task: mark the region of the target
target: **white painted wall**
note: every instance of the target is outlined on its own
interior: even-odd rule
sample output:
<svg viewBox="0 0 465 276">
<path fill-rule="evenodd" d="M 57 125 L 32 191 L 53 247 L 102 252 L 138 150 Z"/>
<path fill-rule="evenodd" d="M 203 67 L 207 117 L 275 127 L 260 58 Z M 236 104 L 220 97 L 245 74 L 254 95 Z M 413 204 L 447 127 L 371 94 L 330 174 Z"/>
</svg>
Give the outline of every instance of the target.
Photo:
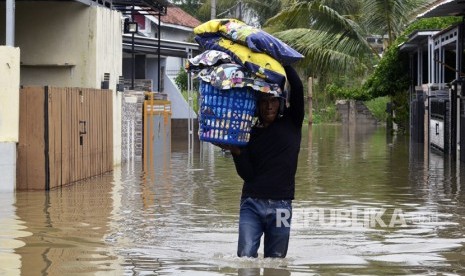
<svg viewBox="0 0 465 276">
<path fill-rule="evenodd" d="M 163 38 L 168 40 L 188 42 L 190 38 L 193 38 L 193 29 L 189 28 L 184 29 L 180 29 L 165 27 L 162 26 L 162 30 Z M 166 68 L 166 72 L 171 75 L 175 72 L 179 71 L 180 68 L 184 68 L 185 63 L 186 59 L 175 57 L 167 57 Z M 187 59 L 187 53 L 186 56 Z"/>
<path fill-rule="evenodd" d="M 15 190 L 16 184 L 16 143 L 18 142 L 19 132 L 19 71 L 20 49 L 6 46 L 0 46 L 0 192 L 11 192 Z"/>
<path fill-rule="evenodd" d="M 95 17 L 96 43 L 95 58 L 91 59 L 96 63 L 91 67 L 95 68 L 95 87 L 100 87 L 101 82 L 105 73 L 110 73 L 110 87 L 113 91 L 113 159 L 114 165 L 121 164 L 121 136 L 122 130 L 121 125 L 122 103 L 122 93 L 116 91 L 116 85 L 120 76 L 122 75 L 122 42 L 121 13 L 103 8 L 94 8 L 91 9 L 96 11 Z"/>
<path fill-rule="evenodd" d="M 162 38 L 164 39 L 171 40 L 188 42 L 189 38 L 193 38 L 194 37 L 194 33 L 192 28 L 179 29 L 177 28 L 167 27 L 163 25 L 162 26 Z"/>
<path fill-rule="evenodd" d="M 170 100 L 172 104 L 172 114 L 171 119 L 185 119 L 191 116 L 195 119 L 197 118 L 197 110 L 193 110 L 193 107 L 189 108 L 188 102 L 184 98 L 178 89 L 172 77 L 165 76 L 165 92 L 168 96 L 168 100 Z M 191 95 L 194 97 L 195 95 Z M 190 115 L 189 113 L 190 110 Z"/>
<path fill-rule="evenodd" d="M 103 79 L 103 73 L 110 73 L 110 88 L 114 89 L 122 69 L 121 60 L 122 45 L 121 30 L 121 13 L 106 8 L 85 5 L 75 2 L 18 2 L 16 6 L 16 45 L 22 49 L 21 64 L 21 85 L 44 85 L 78 87 L 100 88 L 100 84 Z"/>
<path fill-rule="evenodd" d="M 18 142 L 19 130 L 19 82 L 20 72 L 19 68 L 20 52 L 19 48 L 4 46 L 0 46 L 0 142 Z"/>
</svg>

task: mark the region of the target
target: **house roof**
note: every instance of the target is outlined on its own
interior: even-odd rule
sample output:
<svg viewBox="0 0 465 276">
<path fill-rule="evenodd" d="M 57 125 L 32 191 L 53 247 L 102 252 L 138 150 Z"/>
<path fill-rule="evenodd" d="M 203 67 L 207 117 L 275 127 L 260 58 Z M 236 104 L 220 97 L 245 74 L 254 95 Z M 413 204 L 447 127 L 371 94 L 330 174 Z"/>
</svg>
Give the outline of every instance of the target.
<svg viewBox="0 0 465 276">
<path fill-rule="evenodd" d="M 402 51 L 411 51 L 415 50 L 419 47 L 422 47 L 426 48 L 428 44 L 428 38 L 435 35 L 435 34 L 439 33 L 439 30 L 418 30 L 410 34 L 408 40 L 398 46 L 401 52 Z"/>
<path fill-rule="evenodd" d="M 166 15 L 162 15 L 160 19 L 162 23 L 177 25 L 183 26 L 186 27 L 194 28 L 201 24 L 201 22 L 197 19 L 186 12 L 180 8 L 174 5 L 169 5 L 167 9 L 167 11 Z"/>
<path fill-rule="evenodd" d="M 418 15 L 417 18 L 433 17 L 448 16 L 456 16 L 465 15 L 465 0 L 439 0 L 432 3 L 427 9 L 424 13 Z"/>
</svg>

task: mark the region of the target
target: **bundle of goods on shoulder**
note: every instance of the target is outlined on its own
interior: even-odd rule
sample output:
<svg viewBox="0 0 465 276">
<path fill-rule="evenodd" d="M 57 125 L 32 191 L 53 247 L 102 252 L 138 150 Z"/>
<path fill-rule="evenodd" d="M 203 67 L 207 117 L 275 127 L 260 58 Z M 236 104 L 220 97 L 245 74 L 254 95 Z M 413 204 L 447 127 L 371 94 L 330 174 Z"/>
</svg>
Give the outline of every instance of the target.
<svg viewBox="0 0 465 276">
<path fill-rule="evenodd" d="M 291 64 L 305 57 L 280 40 L 264 31 L 248 25 L 238 19 L 215 19 L 202 24 L 194 29 L 195 39 L 204 50 L 202 53 L 188 60 L 186 70 L 200 80 L 199 138 L 203 141 L 223 144 L 246 145 L 249 139 L 252 122 L 256 107 L 256 100 L 259 93 L 266 93 L 281 97 L 286 79 L 286 74 L 283 66 Z"/>
</svg>

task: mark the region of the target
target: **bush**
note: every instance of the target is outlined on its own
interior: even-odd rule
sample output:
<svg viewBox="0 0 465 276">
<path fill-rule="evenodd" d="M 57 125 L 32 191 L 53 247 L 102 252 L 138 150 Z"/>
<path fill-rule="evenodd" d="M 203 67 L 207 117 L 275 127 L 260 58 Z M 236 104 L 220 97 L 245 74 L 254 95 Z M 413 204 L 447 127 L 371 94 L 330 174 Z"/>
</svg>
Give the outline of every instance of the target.
<svg viewBox="0 0 465 276">
<path fill-rule="evenodd" d="M 182 67 L 175 79 L 175 83 L 186 101 L 187 102 L 189 103 L 188 98 L 188 74 Z M 197 113 L 199 109 L 198 100 L 198 91 L 199 81 L 196 79 L 194 79 L 193 84 L 193 90 L 191 96 L 192 96 L 193 104 L 193 110 Z"/>
<path fill-rule="evenodd" d="M 177 86 L 179 90 L 183 91 L 187 91 L 188 89 L 188 75 L 184 68 L 181 68 L 181 69 L 176 77 L 174 81 Z M 199 81 L 196 79 L 194 79 L 193 82 L 193 90 L 198 90 L 199 85 Z"/>
<path fill-rule="evenodd" d="M 393 96 L 392 97 L 392 108 L 395 114 L 394 113 L 394 118 L 392 118 L 393 122 L 397 124 L 398 128 L 398 132 L 401 133 L 407 134 L 409 130 L 409 112 L 408 93 L 398 93 Z"/>
<path fill-rule="evenodd" d="M 387 104 L 390 102 L 390 98 L 386 96 L 384 97 L 380 97 L 364 102 L 367 107 L 378 121 L 385 122 L 387 119 L 389 114 L 386 111 Z"/>
<path fill-rule="evenodd" d="M 188 76 L 186 71 L 182 68 L 181 69 L 175 79 L 175 82 L 179 90 L 183 91 L 187 91 L 188 87 Z"/>
<path fill-rule="evenodd" d="M 358 87 L 340 87 L 334 84 L 330 84 L 325 87 L 326 92 L 330 97 L 333 101 L 337 99 L 349 99 L 360 100 L 362 101 L 370 99 L 370 95 L 364 90 Z"/>
</svg>

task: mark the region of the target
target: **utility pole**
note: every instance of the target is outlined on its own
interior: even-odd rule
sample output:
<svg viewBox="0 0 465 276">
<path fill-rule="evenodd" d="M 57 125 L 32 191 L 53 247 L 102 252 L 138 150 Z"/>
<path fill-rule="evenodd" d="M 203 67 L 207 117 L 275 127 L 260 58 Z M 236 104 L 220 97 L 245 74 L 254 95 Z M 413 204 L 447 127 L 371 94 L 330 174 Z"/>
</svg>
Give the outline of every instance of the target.
<svg viewBox="0 0 465 276">
<path fill-rule="evenodd" d="M 216 0 L 211 0 L 211 19 L 215 19 L 216 17 Z"/>
<path fill-rule="evenodd" d="M 7 0 L 6 3 L 6 45 L 9 46 L 14 46 L 14 41 L 15 21 L 15 1 L 13 0 Z"/>
<path fill-rule="evenodd" d="M 134 38 L 135 34 L 136 33 L 132 32 L 132 38 L 131 36 L 132 43 L 132 47 L 131 45 L 132 51 L 131 56 L 132 54 L 131 67 L 131 90 L 134 90 L 135 69 L 135 48 L 134 43 L 135 45 Z M 135 0 L 132 0 L 131 17 L 131 21 L 134 22 L 135 22 Z"/>
</svg>

